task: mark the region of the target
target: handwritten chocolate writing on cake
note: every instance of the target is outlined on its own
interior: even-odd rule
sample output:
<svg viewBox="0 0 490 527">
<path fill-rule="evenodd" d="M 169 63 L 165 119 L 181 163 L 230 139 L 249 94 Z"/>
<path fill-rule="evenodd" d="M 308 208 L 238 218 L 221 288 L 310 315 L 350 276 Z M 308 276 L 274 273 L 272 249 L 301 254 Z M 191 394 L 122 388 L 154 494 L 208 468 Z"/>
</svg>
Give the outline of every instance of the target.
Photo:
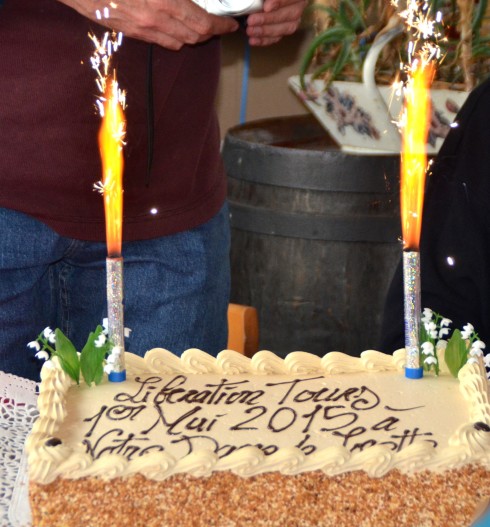
<svg viewBox="0 0 490 527">
<path fill-rule="evenodd" d="M 437 444 L 431 431 L 416 426 L 416 415 L 424 406 L 405 406 L 384 400 L 368 385 L 337 386 L 323 376 L 293 379 L 284 377 L 274 382 L 269 377 L 231 378 L 216 376 L 198 383 L 196 377 L 181 374 L 165 378 L 157 376 L 136 377 L 135 383 L 122 385 L 116 395 L 93 414 L 84 418 L 87 428 L 83 441 L 89 453 L 95 458 L 111 453 L 120 454 L 129 459 L 151 452 L 165 451 L 179 458 L 198 450 L 210 450 L 221 458 L 247 446 L 256 446 L 266 455 L 274 454 L 279 448 L 295 446 L 307 455 L 330 446 L 343 446 L 351 452 L 360 451 L 378 444 L 385 445 L 395 453 L 417 441 L 428 441 L 436 448 Z"/>
</svg>

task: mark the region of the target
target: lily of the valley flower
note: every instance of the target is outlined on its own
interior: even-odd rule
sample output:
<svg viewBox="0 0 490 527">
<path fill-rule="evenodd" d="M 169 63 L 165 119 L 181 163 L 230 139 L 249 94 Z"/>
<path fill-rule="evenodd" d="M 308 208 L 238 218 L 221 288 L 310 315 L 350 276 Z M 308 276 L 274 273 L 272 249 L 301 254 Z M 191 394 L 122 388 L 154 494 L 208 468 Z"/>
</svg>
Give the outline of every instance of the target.
<svg viewBox="0 0 490 527">
<path fill-rule="evenodd" d="M 424 308 L 421 320 L 423 324 L 421 334 L 420 359 L 427 371 L 434 370 L 435 374 L 439 375 L 439 359 L 443 356 L 452 374 L 456 376 L 461 367 L 467 362 L 471 364 L 478 363 L 482 357 L 490 371 L 490 355 L 484 357 L 485 344 L 481 341 L 472 324 L 467 323 L 460 332 L 453 333 L 449 327 L 452 323 L 451 319 L 444 317 L 428 308 Z"/>
<path fill-rule="evenodd" d="M 122 352 L 122 348 L 119 346 L 114 346 L 111 351 L 111 352 L 110 356 L 114 356 L 114 358 L 118 358 L 121 354 Z"/>
<path fill-rule="evenodd" d="M 121 354 L 122 350 L 120 346 L 114 346 L 111 351 L 106 360 L 107 364 L 114 364 L 117 360 Z"/>
<path fill-rule="evenodd" d="M 470 339 L 474 332 L 474 326 L 471 324 L 469 323 L 464 326 L 463 325 L 463 330 L 461 333 L 461 337 L 465 340 Z"/>
<path fill-rule="evenodd" d="M 122 350 L 120 346 L 114 346 L 111 351 L 111 352 L 106 359 L 106 363 L 104 366 L 104 372 L 109 375 L 110 373 L 114 371 L 114 365 L 118 359 L 120 354 L 122 353 Z"/>
<path fill-rule="evenodd" d="M 432 364 L 437 364 L 437 359 L 432 355 L 428 355 L 424 360 L 425 363 L 429 365 Z"/>
<path fill-rule="evenodd" d="M 38 341 L 32 341 L 27 344 L 27 347 L 31 348 L 39 352 L 41 350 L 41 346 Z"/>
<path fill-rule="evenodd" d="M 432 320 L 429 321 L 424 324 L 426 330 L 431 339 L 436 339 L 438 334 L 437 330 L 437 326 L 435 322 Z"/>
<path fill-rule="evenodd" d="M 444 337 L 449 335 L 450 331 L 448 327 L 441 327 L 440 331 L 439 329 L 438 338 L 440 339 L 444 338 Z M 442 326 L 442 323 L 441 324 Z"/>
<path fill-rule="evenodd" d="M 107 340 L 107 338 L 105 334 L 103 333 L 101 333 L 94 342 L 95 347 L 99 348 L 103 347 Z"/>
<path fill-rule="evenodd" d="M 109 365 L 113 365 L 114 364 L 116 360 L 116 356 L 112 353 L 111 354 L 110 353 L 106 359 L 106 363 Z"/>
<path fill-rule="evenodd" d="M 422 343 L 421 348 L 422 348 L 422 352 L 424 355 L 428 355 L 433 356 L 434 354 L 434 346 L 431 342 L 427 342 Z"/>
<path fill-rule="evenodd" d="M 38 359 L 47 361 L 50 357 L 49 353 L 48 352 L 43 350 L 44 351 L 38 351 L 35 355 L 36 358 Z"/>
<path fill-rule="evenodd" d="M 483 350 L 486 346 L 485 343 L 480 340 L 477 340 L 473 342 L 472 347 L 475 348 Z"/>
<path fill-rule="evenodd" d="M 472 343 L 470 350 L 470 354 L 472 357 L 476 357 L 483 356 L 483 350 L 486 346 L 481 340 L 477 340 Z"/>
<path fill-rule="evenodd" d="M 61 368 L 79 385 L 80 373 L 89 386 L 93 383 L 98 384 L 102 379 L 101 371 L 106 363 L 106 356 L 112 344 L 98 325 L 95 331 L 95 335 L 91 332 L 82 352 L 72 353 L 75 348 L 72 342 L 59 330 L 53 331 L 50 327 L 46 327 L 39 335 L 35 341 L 29 342 L 27 346 L 35 351 L 35 358 L 45 360 L 43 368 L 54 367 L 51 359 L 58 357 Z M 107 358 L 108 366 L 105 370 L 111 372 L 118 355 L 123 350 L 119 347 L 114 347 L 114 353 Z M 60 342 L 57 342 L 56 335 L 60 335 Z M 104 325 L 107 326 L 107 318 Z"/>
<path fill-rule="evenodd" d="M 437 329 L 437 326 L 435 322 L 431 320 L 425 324 L 425 329 L 429 332 L 430 332 Z"/>
<path fill-rule="evenodd" d="M 47 339 L 49 343 L 54 344 L 55 342 L 55 334 L 53 330 L 48 326 L 43 331 L 43 337 Z"/>
</svg>

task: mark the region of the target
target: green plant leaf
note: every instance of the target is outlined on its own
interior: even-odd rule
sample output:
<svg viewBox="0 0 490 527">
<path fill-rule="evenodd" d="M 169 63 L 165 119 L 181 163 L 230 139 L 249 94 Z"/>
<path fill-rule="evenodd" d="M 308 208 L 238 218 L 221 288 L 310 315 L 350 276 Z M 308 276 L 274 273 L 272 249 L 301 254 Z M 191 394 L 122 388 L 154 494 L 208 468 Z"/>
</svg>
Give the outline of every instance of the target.
<svg viewBox="0 0 490 527">
<path fill-rule="evenodd" d="M 313 80 L 319 77 L 325 72 L 329 70 L 333 69 L 335 63 L 332 61 L 330 61 L 322 65 L 313 71 L 312 76 Z"/>
<path fill-rule="evenodd" d="M 428 342 L 430 341 L 430 339 L 424 324 L 421 323 L 419 329 L 419 339 L 421 343 Z"/>
<path fill-rule="evenodd" d="M 487 0 L 480 0 L 479 2 L 475 3 L 472 20 L 472 28 L 473 32 L 479 34 L 482 23 L 485 16 L 486 11 L 487 7 Z"/>
<path fill-rule="evenodd" d="M 355 33 L 356 27 L 352 20 L 351 16 L 347 9 L 345 2 L 341 2 L 338 7 L 338 21 L 339 25 L 346 29 Z"/>
<path fill-rule="evenodd" d="M 358 6 L 357 3 L 352 0 L 343 0 L 343 4 L 344 3 L 349 7 L 350 15 L 350 26 L 359 32 L 366 28 L 366 24 L 364 23 L 363 18 L 361 11 Z"/>
<path fill-rule="evenodd" d="M 306 91 L 305 76 L 307 71 L 319 47 L 327 45 L 339 44 L 345 40 L 343 39 L 348 38 L 349 32 L 340 27 L 333 27 L 318 35 L 312 42 L 306 52 L 300 65 L 299 75 L 300 79 L 301 88 Z"/>
<path fill-rule="evenodd" d="M 341 49 L 337 57 L 337 59 L 332 72 L 332 76 L 335 77 L 339 74 L 348 62 L 349 57 L 352 49 L 353 39 L 345 39 L 342 44 Z"/>
<path fill-rule="evenodd" d="M 313 48 L 308 48 L 300 74 L 301 88 L 306 91 L 304 75 L 312 69 L 331 61 L 344 65 L 337 73 L 329 72 L 328 80 L 351 80 L 358 77 L 351 71 L 357 69 L 374 42 L 374 37 L 386 23 L 385 17 L 391 15 L 383 7 L 383 3 L 369 0 L 340 0 L 333 6 L 314 4 L 306 9 L 323 15 L 324 24 L 328 25 L 317 38 L 327 38 L 322 42 L 313 40 Z M 427 6 L 428 20 L 435 20 L 435 33 L 426 40 L 436 43 L 444 59 L 437 69 L 436 80 L 454 84 L 463 82 L 465 73 L 462 58 L 462 48 L 459 36 L 463 16 L 461 12 L 463 6 L 455 0 L 430 0 Z M 471 5 L 471 56 L 472 60 L 471 75 L 476 85 L 487 77 L 489 69 L 490 46 L 484 44 L 489 31 L 486 25 L 489 0 L 479 0 Z M 407 63 L 407 40 L 414 37 L 407 31 L 404 36 L 389 43 L 377 61 L 375 77 L 381 83 L 398 76 L 400 62 Z M 359 41 L 352 49 L 346 61 L 342 59 L 337 61 L 338 54 L 342 52 L 342 39 L 352 37 Z M 331 32 L 346 31 L 334 41 L 330 39 Z M 443 13 L 443 21 L 437 21 L 439 12 Z"/>
<path fill-rule="evenodd" d="M 490 39 L 486 38 L 479 40 L 472 48 L 474 58 L 475 57 L 485 57 L 490 56 L 490 50 L 488 45 L 490 41 Z"/>
<path fill-rule="evenodd" d="M 107 344 L 101 347 L 95 347 L 95 341 L 103 331 L 103 328 L 99 325 L 94 332 L 90 333 L 86 343 L 80 355 L 80 366 L 82 375 L 86 383 L 91 386 L 92 382 L 99 384 L 103 377 L 103 364 L 108 348 Z"/>
<path fill-rule="evenodd" d="M 60 329 L 55 329 L 56 345 L 56 355 L 60 362 L 62 369 L 75 381 L 79 384 L 80 374 L 80 364 L 77 352 L 73 344 L 63 333 Z"/>
<path fill-rule="evenodd" d="M 467 363 L 467 351 L 465 342 L 461 336 L 461 332 L 457 329 L 455 329 L 447 344 L 445 352 L 445 361 L 451 373 L 455 377 L 457 377 L 460 369 Z"/>
</svg>

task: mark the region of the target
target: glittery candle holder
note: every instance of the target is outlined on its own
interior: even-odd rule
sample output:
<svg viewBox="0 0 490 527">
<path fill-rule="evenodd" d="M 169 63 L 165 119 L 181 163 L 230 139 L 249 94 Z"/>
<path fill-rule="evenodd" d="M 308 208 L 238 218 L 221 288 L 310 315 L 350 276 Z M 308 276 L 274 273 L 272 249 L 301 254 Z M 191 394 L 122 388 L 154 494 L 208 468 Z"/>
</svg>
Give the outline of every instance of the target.
<svg viewBox="0 0 490 527">
<path fill-rule="evenodd" d="M 419 350 L 419 333 L 421 306 L 420 285 L 420 256 L 419 252 L 413 251 L 403 251 L 404 298 L 404 310 L 405 340 L 406 358 L 405 377 L 415 379 L 423 377 L 423 369 L 420 365 Z"/>
<path fill-rule="evenodd" d="M 114 382 L 120 382 L 126 380 L 126 373 L 124 359 L 124 331 L 123 308 L 123 257 L 106 258 L 107 282 L 108 324 L 108 329 L 109 337 L 114 347 L 118 347 L 118 353 L 113 353 L 114 357 L 113 368 L 109 376 L 109 381 Z"/>
</svg>

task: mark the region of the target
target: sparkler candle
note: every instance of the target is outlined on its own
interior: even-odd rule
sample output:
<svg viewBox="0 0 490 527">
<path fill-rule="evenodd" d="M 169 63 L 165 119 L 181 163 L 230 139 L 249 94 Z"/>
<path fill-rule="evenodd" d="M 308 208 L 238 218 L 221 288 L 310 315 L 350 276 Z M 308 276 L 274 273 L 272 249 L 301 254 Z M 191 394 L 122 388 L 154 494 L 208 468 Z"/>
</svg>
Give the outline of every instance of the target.
<svg viewBox="0 0 490 527">
<path fill-rule="evenodd" d="M 122 230 L 122 210 L 123 206 L 122 193 L 123 156 L 122 151 L 125 129 L 125 123 L 117 81 L 113 78 L 107 85 L 102 123 L 99 135 L 99 144 L 101 153 L 103 176 L 102 183 L 106 223 L 106 233 L 108 256 L 106 260 L 107 280 L 108 324 L 109 337 L 113 344 L 112 357 L 112 369 L 108 379 L 113 382 L 125 381 L 126 376 L 124 360 L 123 285 Z"/>
<path fill-rule="evenodd" d="M 432 62 L 416 61 L 405 91 L 405 100 L 401 164 L 401 206 L 403 245 L 405 344 L 407 357 L 405 375 L 409 378 L 422 378 L 424 369 L 420 366 L 419 351 L 419 333 L 421 306 L 420 293 L 420 257 L 419 248 L 427 158 L 426 153 L 426 145 L 430 119 L 430 97 L 429 88 L 434 69 Z"/>
</svg>

